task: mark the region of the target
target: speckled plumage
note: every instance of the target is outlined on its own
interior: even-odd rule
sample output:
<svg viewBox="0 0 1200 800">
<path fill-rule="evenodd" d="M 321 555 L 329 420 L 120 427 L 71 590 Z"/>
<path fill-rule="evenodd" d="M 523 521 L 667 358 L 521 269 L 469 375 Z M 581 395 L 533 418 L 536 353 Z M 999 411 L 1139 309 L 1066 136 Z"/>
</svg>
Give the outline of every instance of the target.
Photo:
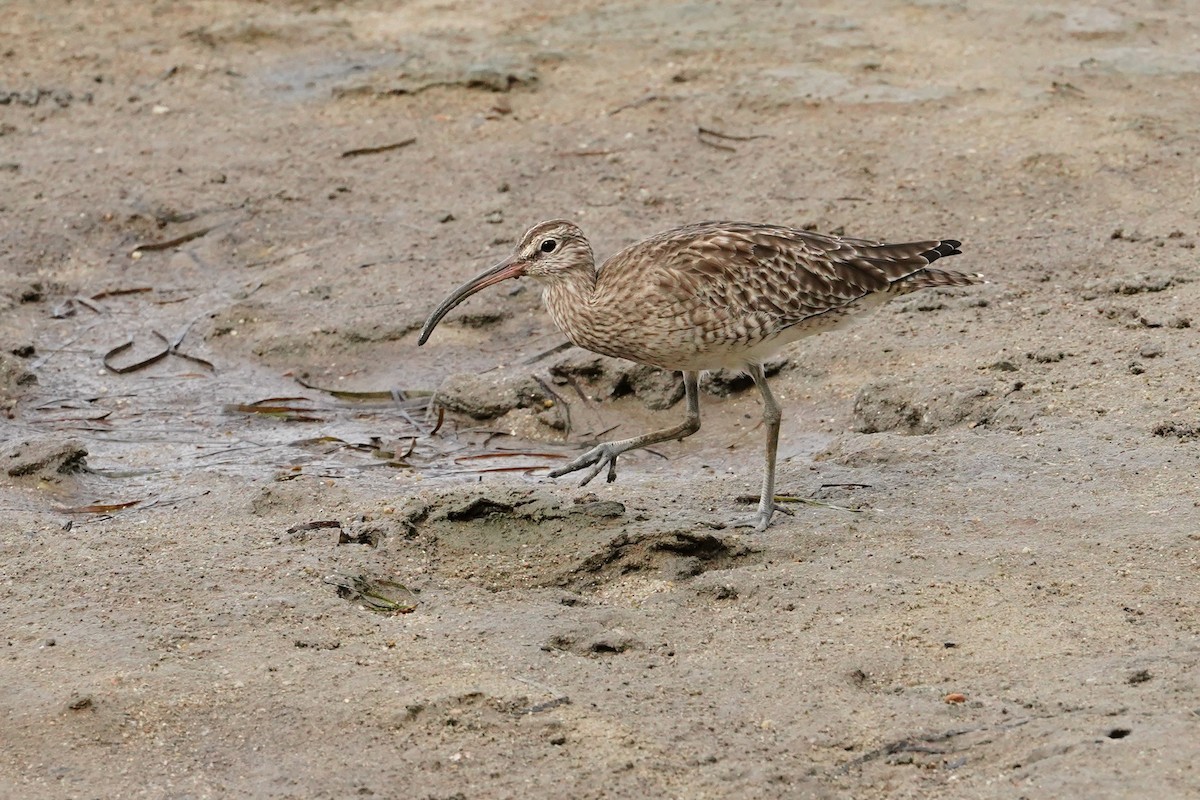
<svg viewBox="0 0 1200 800">
<path fill-rule="evenodd" d="M 688 405 L 686 422 L 672 428 L 600 445 L 551 473 L 552 477 L 587 468 L 584 485 L 607 466 L 609 482 L 615 478 L 616 456 L 631 449 L 689 435 L 699 429 L 698 373 L 728 366 L 747 370 L 762 392 L 767 436 L 766 468 L 759 510 L 749 523 L 760 530 L 768 526 L 775 511 L 774 490 L 775 459 L 781 413 L 762 372 L 762 363 L 785 345 L 804 336 L 838 327 L 849 319 L 900 294 L 935 286 L 961 286 L 979 282 L 978 276 L 929 267 L 938 258 L 959 254 L 959 241 L 946 239 L 894 244 L 824 235 L 784 227 L 738 222 L 704 222 L 669 230 L 627 247 L 597 266 L 584 233 L 572 222 L 552 219 L 529 228 L 510 257 L 453 292 L 428 319 L 418 341 L 422 345 L 445 314 L 474 292 L 508 278 L 531 276 L 544 286 L 544 302 L 554 322 L 574 344 L 595 352 L 683 372 Z"/>
<path fill-rule="evenodd" d="M 956 241 L 926 241 L 895 245 L 823 235 L 788 228 L 747 223 L 705 222 L 670 230 L 625 248 L 597 268 L 581 231 L 570 222 L 552 221 L 533 226 L 523 239 L 530 241 L 553 235 L 564 242 L 564 250 L 579 241 L 573 265 L 543 276 L 531 273 L 545 284 L 545 303 L 556 325 L 577 345 L 593 351 L 674 370 L 706 370 L 761 362 L 793 340 L 840 325 L 850 317 L 880 304 L 859 302 L 877 293 L 879 301 L 919 288 L 941 285 L 954 286 L 976 282 L 971 276 L 926 268 L 937 258 L 958 253 Z"/>
</svg>

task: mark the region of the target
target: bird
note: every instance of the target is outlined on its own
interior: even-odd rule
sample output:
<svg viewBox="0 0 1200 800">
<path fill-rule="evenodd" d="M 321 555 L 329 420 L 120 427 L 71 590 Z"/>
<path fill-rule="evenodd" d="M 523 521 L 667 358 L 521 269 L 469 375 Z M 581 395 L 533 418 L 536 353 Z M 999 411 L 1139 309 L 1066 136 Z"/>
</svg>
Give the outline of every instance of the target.
<svg viewBox="0 0 1200 800">
<path fill-rule="evenodd" d="M 582 487 L 607 468 L 607 481 L 615 481 L 617 457 L 631 450 L 690 436 L 700 429 L 698 381 L 702 371 L 732 368 L 748 373 L 761 395 L 766 433 L 765 466 L 757 512 L 734 526 L 766 530 L 776 513 L 775 476 L 782 411 L 767 382 L 762 364 L 787 345 L 806 336 L 838 328 L 895 297 L 925 288 L 964 286 L 981 282 L 981 276 L 931 267 L 938 259 L 961 254 L 960 240 L 936 239 L 891 244 L 768 224 L 717 221 L 701 222 L 669 229 L 624 248 L 598 266 L 591 247 L 579 225 L 558 218 L 532 225 L 520 239 L 510 256 L 454 290 L 428 317 L 419 335 L 418 346 L 425 344 L 442 318 L 471 295 L 505 280 L 527 277 L 542 285 L 544 304 L 553 322 L 573 344 L 586 350 L 682 373 L 686 400 L 686 418 L 675 426 L 597 445 L 550 473 L 552 478 L 583 470 Z"/>
</svg>

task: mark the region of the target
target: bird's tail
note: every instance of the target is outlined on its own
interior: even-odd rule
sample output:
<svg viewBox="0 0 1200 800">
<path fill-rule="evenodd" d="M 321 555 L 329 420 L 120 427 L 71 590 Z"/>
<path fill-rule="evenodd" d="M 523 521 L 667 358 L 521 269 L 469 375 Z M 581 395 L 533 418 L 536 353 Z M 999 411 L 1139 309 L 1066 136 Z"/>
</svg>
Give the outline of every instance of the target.
<svg viewBox="0 0 1200 800">
<path fill-rule="evenodd" d="M 927 288 L 963 286 L 986 283 L 982 275 L 977 273 L 964 273 L 955 271 L 938 269 L 930 267 L 900 279 L 890 284 L 888 291 L 893 294 L 898 295 L 905 294 Z"/>
</svg>

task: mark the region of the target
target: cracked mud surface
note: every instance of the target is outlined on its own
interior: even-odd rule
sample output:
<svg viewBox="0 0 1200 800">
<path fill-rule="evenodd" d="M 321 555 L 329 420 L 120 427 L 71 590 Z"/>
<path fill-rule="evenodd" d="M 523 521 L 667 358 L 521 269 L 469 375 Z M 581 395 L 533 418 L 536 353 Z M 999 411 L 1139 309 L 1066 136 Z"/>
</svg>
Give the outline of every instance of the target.
<svg viewBox="0 0 1200 800">
<path fill-rule="evenodd" d="M 25 797 L 852 798 L 1182 797 L 1200 794 L 1194 742 L 1200 718 L 1200 572 L 1197 197 L 1197 20 L 1183 4 L 817 3 L 800 10 L 741 2 L 500 4 L 231 1 L 206 4 L 9 2 L 0 60 L 0 631 L 0 794 Z M 529 223 L 558 216 L 580 223 L 600 256 L 669 226 L 715 217 L 766 221 L 879 238 L 951 236 L 965 243 L 953 266 L 986 274 L 989 285 L 906 297 L 850 329 L 797 343 L 784 352 L 771 383 L 784 408 L 778 491 L 825 505 L 795 503 L 761 536 L 725 527 L 757 490 L 762 457 L 758 399 L 738 375 L 711 375 L 702 386 L 703 428 L 692 439 L 622 456 L 618 482 L 584 487 L 543 475 L 590 443 L 678 421 L 678 380 L 560 345 L 531 285 L 506 283 L 462 305 L 419 350 L 419 325 L 450 289 L 502 256 Z"/>
</svg>

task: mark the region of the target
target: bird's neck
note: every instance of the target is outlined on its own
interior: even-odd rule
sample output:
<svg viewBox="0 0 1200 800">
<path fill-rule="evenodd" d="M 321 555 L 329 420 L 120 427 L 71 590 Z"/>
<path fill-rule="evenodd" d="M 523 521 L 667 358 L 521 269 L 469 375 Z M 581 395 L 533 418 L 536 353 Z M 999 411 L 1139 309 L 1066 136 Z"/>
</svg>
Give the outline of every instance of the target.
<svg viewBox="0 0 1200 800">
<path fill-rule="evenodd" d="M 554 323 L 575 343 L 579 344 L 577 337 L 581 329 L 586 326 L 585 320 L 590 312 L 596 289 L 598 273 L 594 263 L 586 263 L 555 273 L 553 280 L 547 281 L 543 293 L 543 300 Z"/>
</svg>

